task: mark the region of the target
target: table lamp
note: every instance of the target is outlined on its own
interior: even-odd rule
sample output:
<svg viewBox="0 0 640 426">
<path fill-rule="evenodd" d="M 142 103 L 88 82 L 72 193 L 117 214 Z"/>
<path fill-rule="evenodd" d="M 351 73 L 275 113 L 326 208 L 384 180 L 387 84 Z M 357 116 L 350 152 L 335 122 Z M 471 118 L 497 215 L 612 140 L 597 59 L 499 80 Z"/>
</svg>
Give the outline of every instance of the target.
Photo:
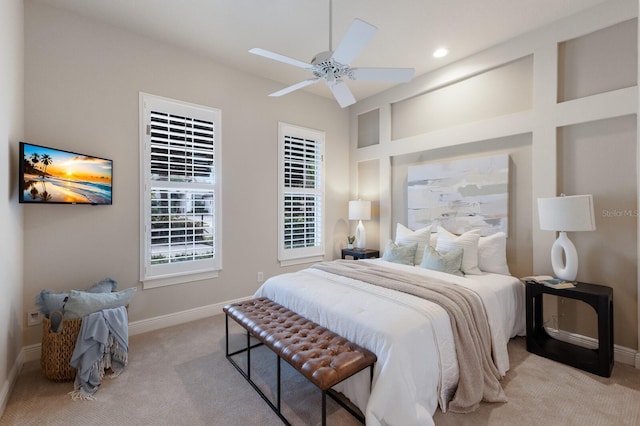
<svg viewBox="0 0 640 426">
<path fill-rule="evenodd" d="M 364 249 L 366 244 L 366 235 L 364 226 L 362 221 L 371 219 L 371 201 L 355 200 L 357 201 L 349 201 L 349 220 L 358 220 L 359 222 L 356 228 L 356 249 Z"/>
<path fill-rule="evenodd" d="M 538 198 L 538 208 L 540 229 L 544 230 L 559 231 L 558 237 L 552 246 L 551 255 L 552 265 L 555 276 L 566 281 L 575 281 L 578 269 L 578 256 L 575 246 L 567 236 L 566 232 L 583 231 L 592 231 L 596 229 L 592 195 L 582 195 L 566 196 L 562 193 L 560 197 L 544 198 Z"/>
</svg>

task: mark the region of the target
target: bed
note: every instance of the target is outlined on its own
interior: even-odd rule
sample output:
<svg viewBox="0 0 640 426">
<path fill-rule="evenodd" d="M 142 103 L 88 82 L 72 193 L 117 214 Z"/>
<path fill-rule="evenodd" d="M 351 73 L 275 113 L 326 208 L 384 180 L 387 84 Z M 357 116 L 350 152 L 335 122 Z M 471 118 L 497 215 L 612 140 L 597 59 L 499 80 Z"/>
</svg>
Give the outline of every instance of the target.
<svg viewBox="0 0 640 426">
<path fill-rule="evenodd" d="M 255 297 L 266 297 L 374 352 L 379 359 L 375 367 L 373 384 L 370 391 L 368 374 L 359 374 L 340 384 L 336 389 L 347 397 L 366 415 L 367 425 L 432 425 L 434 412 L 438 406 L 445 412 L 458 387 L 460 369 L 458 364 L 453 329 L 447 312 L 437 304 L 410 294 L 383 287 L 314 267 L 270 278 L 257 291 Z M 520 280 L 509 275 L 478 271 L 472 275 L 458 276 L 432 269 L 386 260 L 382 259 L 368 259 L 349 262 L 363 262 L 396 274 L 418 274 L 426 280 L 444 281 L 471 290 L 481 299 L 489 326 L 492 356 L 500 376 L 504 376 L 509 369 L 507 346 L 509 338 L 525 333 L 524 308 L 524 288 Z"/>
</svg>

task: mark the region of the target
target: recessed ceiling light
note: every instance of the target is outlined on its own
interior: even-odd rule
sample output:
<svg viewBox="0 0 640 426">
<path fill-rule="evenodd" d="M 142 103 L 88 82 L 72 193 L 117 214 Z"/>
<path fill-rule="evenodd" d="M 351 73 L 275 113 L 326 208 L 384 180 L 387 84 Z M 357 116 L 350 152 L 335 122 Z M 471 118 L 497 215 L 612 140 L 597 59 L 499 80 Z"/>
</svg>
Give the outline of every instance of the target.
<svg viewBox="0 0 640 426">
<path fill-rule="evenodd" d="M 447 55 L 448 54 L 448 50 L 445 48 L 439 48 L 435 50 L 433 54 L 433 57 L 437 58 L 441 58 Z"/>
</svg>

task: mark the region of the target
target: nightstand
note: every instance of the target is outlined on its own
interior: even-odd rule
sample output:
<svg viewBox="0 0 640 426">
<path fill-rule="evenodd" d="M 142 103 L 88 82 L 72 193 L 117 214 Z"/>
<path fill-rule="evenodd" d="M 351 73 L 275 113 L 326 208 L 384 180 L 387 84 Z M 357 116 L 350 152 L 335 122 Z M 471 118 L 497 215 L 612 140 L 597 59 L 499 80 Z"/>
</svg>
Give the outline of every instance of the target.
<svg viewBox="0 0 640 426">
<path fill-rule="evenodd" d="M 557 289 L 548 287 L 542 284 L 528 281 L 526 285 L 526 331 L 527 351 L 604 377 L 610 377 L 613 366 L 613 289 L 606 286 L 577 282 L 574 288 Z M 583 301 L 594 308 L 597 316 L 598 330 L 598 348 L 593 350 L 555 339 L 548 334 L 544 328 L 543 319 L 543 294 L 549 294 Z"/>
<path fill-rule="evenodd" d="M 379 257 L 379 250 L 367 249 L 358 249 L 354 248 L 352 249 L 342 249 L 341 254 L 343 260 L 348 256 L 352 256 L 354 260 L 360 259 L 375 258 Z"/>
</svg>

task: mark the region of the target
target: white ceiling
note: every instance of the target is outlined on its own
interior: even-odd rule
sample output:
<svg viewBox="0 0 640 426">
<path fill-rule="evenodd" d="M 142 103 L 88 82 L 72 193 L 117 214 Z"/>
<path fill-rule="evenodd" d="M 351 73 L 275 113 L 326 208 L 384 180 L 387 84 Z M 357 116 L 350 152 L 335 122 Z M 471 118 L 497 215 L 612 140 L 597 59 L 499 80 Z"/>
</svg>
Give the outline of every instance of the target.
<svg viewBox="0 0 640 426">
<path fill-rule="evenodd" d="M 169 43 L 207 55 L 228 66 L 277 81 L 284 87 L 312 77 L 304 70 L 248 53 L 249 48 L 260 47 L 306 62 L 318 53 L 329 49 L 329 0 L 32 0 L 68 10 Z M 332 43 L 334 49 L 355 17 L 378 27 L 378 33 L 350 65 L 354 67 L 408 67 L 416 69 L 417 76 L 516 36 L 606 1 L 602 0 L 332 0 Z M 391 87 L 388 83 L 348 81 L 349 86 L 357 101 Z M 303 90 L 328 97 L 332 96 L 324 84 L 315 84 Z M 433 59 L 432 52 L 439 46 L 446 46 L 451 52 L 445 59 Z"/>
</svg>

